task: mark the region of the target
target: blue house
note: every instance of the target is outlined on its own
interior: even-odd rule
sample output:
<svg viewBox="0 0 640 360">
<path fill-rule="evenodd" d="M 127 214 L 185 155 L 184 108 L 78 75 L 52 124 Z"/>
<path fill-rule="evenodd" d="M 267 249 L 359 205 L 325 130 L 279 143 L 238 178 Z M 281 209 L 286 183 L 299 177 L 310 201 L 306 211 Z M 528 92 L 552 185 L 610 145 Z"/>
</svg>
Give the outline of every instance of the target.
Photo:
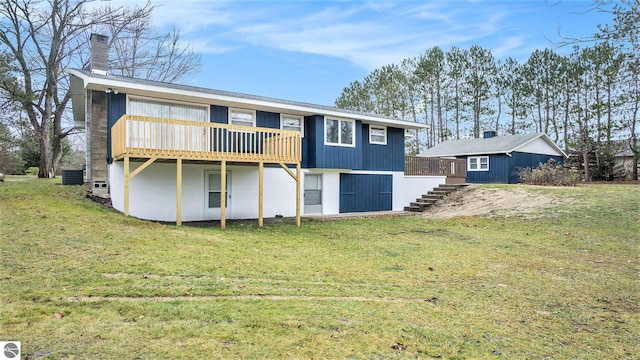
<svg viewBox="0 0 640 360">
<path fill-rule="evenodd" d="M 430 157 L 447 157 L 466 160 L 467 165 L 466 182 L 471 183 L 519 183 L 518 168 L 535 168 L 553 158 L 556 162 L 563 162 L 567 156 L 545 133 L 535 133 L 501 136 L 496 136 L 496 131 L 486 131 L 483 138 L 445 141 L 429 149 L 419 156 Z"/>
<path fill-rule="evenodd" d="M 445 182 L 445 176 L 404 176 L 405 130 L 425 128 L 422 124 L 360 112 L 294 101 L 111 75 L 106 67 L 107 37 L 92 34 L 92 61 L 90 70 L 72 69 L 70 75 L 73 110 L 76 127 L 86 132 L 87 152 L 87 176 L 94 193 L 109 196 L 115 209 L 139 218 L 180 223 L 184 221 L 220 220 L 223 227 L 226 219 L 258 219 L 261 225 L 263 217 L 295 216 L 299 223 L 301 215 L 378 211 L 400 211 L 418 196 Z"/>
</svg>

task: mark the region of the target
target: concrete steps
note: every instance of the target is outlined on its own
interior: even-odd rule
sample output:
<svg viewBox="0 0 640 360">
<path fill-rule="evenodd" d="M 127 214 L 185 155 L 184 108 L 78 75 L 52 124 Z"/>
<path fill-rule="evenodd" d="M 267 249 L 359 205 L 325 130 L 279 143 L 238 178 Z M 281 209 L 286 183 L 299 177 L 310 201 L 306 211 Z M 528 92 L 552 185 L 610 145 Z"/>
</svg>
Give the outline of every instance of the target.
<svg viewBox="0 0 640 360">
<path fill-rule="evenodd" d="M 404 208 L 405 211 L 416 212 L 422 212 L 426 211 L 429 207 L 441 200 L 450 194 L 454 192 L 467 186 L 467 184 L 457 184 L 453 185 L 440 185 L 436 188 L 426 194 L 424 194 L 414 202 L 412 202 Z"/>
</svg>

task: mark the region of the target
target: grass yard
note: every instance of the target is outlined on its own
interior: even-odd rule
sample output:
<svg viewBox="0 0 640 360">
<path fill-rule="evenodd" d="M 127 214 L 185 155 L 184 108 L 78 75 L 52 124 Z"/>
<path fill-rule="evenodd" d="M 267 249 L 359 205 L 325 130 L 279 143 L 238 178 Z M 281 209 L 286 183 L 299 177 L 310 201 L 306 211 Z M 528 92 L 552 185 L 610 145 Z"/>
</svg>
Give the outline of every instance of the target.
<svg viewBox="0 0 640 360">
<path fill-rule="evenodd" d="M 427 219 L 423 217 L 377 218 L 330 221 L 304 221 L 300 229 L 288 221 L 257 228 L 254 222 L 231 222 L 226 229 L 170 226 L 128 218 L 83 197 L 81 186 L 60 186 L 60 180 L 9 180 L 0 185 L 0 341 L 22 341 L 23 359 L 302 358 L 542 359 L 637 359 L 640 351 L 640 185 L 599 185 L 564 188 L 517 187 L 533 192 L 543 192 L 566 201 L 547 209 L 509 217 L 462 217 L 447 219 Z"/>
</svg>

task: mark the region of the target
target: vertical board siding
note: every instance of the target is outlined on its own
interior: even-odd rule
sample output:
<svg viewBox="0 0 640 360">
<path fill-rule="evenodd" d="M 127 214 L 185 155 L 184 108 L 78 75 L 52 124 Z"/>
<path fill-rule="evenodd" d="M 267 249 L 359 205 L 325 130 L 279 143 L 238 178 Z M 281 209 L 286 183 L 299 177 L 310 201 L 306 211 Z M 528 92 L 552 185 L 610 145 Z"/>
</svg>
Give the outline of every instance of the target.
<svg viewBox="0 0 640 360">
<path fill-rule="evenodd" d="M 518 169 L 527 167 L 534 168 L 538 167 L 540 163 L 544 163 L 552 158 L 560 163 L 564 160 L 562 156 L 557 156 L 519 152 L 512 152 L 509 157 L 505 154 L 489 154 L 489 171 L 467 171 L 466 181 L 470 183 L 502 183 L 515 184 L 520 182 L 518 174 Z M 466 161 L 467 157 L 459 157 Z"/>
<path fill-rule="evenodd" d="M 359 121 L 355 121 L 355 147 L 325 145 L 324 132 L 324 116 L 318 116 L 305 117 L 305 136 L 303 140 L 303 161 L 302 166 L 306 168 L 329 168 L 380 171 L 404 171 L 404 129 L 387 127 L 387 145 L 369 144 L 369 126 Z"/>
<path fill-rule="evenodd" d="M 510 161 L 510 170 L 508 174 L 508 180 L 510 184 L 519 183 L 520 179 L 518 175 L 519 168 L 537 168 L 541 164 L 547 163 L 550 159 L 554 159 L 556 163 L 563 163 L 565 159 L 561 156 L 555 156 L 542 154 L 538 154 L 522 152 L 513 152 Z"/>
<path fill-rule="evenodd" d="M 471 171 L 467 170 L 466 182 L 473 183 L 508 183 L 508 177 L 510 161 L 509 157 L 505 154 L 491 154 L 489 155 L 485 155 L 489 157 L 489 171 Z M 466 155 L 463 159 L 467 160 Z"/>
<path fill-rule="evenodd" d="M 322 120 L 322 116 L 315 115 L 313 116 L 304 116 L 304 135 L 302 138 L 302 161 L 301 166 L 306 169 L 312 168 L 316 168 L 316 148 L 317 140 L 316 136 L 317 132 L 317 127 L 316 123 Z"/>
<path fill-rule="evenodd" d="M 321 168 L 356 169 L 362 169 L 362 121 L 355 121 L 355 147 L 326 145 L 324 143 L 324 117 L 322 120 L 316 123 L 316 141 L 316 167 Z"/>
<path fill-rule="evenodd" d="M 387 171 L 404 171 L 404 129 L 387 127 L 387 145 L 373 144 L 369 143 L 369 124 L 363 124 L 362 129 L 362 170 Z"/>
<path fill-rule="evenodd" d="M 323 119 L 322 116 L 315 115 L 304 117 L 304 135 L 302 139 L 302 161 L 301 166 L 304 168 L 316 168 L 316 152 L 317 154 L 316 144 L 323 138 L 318 139 L 318 123 L 322 123 Z"/>
<path fill-rule="evenodd" d="M 113 162 L 112 157 L 112 151 L 111 130 L 113 126 L 118 120 L 122 116 L 126 113 L 126 94 L 121 93 L 117 94 L 113 93 L 108 93 L 107 102 L 108 100 L 107 123 L 107 163 L 110 164 Z"/>
<path fill-rule="evenodd" d="M 262 127 L 269 128 L 280 129 L 280 113 L 276 113 L 263 111 L 256 111 L 256 127 Z"/>
<path fill-rule="evenodd" d="M 392 209 L 393 185 L 393 179 L 392 175 L 356 174 L 340 174 L 340 196 L 339 213 L 375 211 L 383 211 Z"/>
<path fill-rule="evenodd" d="M 211 105 L 210 110 L 210 122 L 214 123 L 227 124 L 228 122 L 228 107 L 215 105 Z"/>
</svg>

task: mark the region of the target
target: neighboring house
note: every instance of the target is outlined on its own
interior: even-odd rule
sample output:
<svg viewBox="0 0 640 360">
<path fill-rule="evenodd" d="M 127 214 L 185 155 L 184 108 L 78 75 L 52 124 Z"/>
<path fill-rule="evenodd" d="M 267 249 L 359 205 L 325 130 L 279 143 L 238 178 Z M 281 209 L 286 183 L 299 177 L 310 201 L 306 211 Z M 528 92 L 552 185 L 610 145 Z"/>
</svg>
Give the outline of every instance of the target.
<svg viewBox="0 0 640 360">
<path fill-rule="evenodd" d="M 634 155 L 630 145 L 634 140 L 615 140 L 614 144 L 616 151 L 615 158 L 614 156 L 615 161 L 616 169 L 621 178 L 627 180 L 633 180 L 633 170 L 634 166 L 638 167 L 640 164 L 637 164 L 635 161 Z M 636 141 L 635 148 L 639 147 L 640 143 Z"/>
<path fill-rule="evenodd" d="M 562 163 L 567 156 L 545 133 L 536 133 L 502 136 L 496 136 L 495 131 L 486 131 L 483 138 L 445 141 L 429 149 L 419 156 L 430 157 L 448 157 L 466 160 L 467 165 L 466 182 L 471 183 L 519 183 L 518 168 L 535 168 L 551 159 Z"/>
<path fill-rule="evenodd" d="M 329 214 L 387 210 L 400 211 L 418 196 L 445 182 L 445 176 L 404 176 L 405 130 L 425 128 L 422 124 L 332 107 L 111 75 L 106 67 L 107 37 L 92 34 L 92 70 L 69 70 L 75 126 L 85 129 L 87 145 L 87 179 L 95 193 L 109 194 L 115 209 L 139 218 L 180 223 L 184 221 L 220 220 L 223 227 L 226 219 L 258 219 L 261 226 L 263 217 L 296 216 L 299 224 L 301 214 Z"/>
</svg>

